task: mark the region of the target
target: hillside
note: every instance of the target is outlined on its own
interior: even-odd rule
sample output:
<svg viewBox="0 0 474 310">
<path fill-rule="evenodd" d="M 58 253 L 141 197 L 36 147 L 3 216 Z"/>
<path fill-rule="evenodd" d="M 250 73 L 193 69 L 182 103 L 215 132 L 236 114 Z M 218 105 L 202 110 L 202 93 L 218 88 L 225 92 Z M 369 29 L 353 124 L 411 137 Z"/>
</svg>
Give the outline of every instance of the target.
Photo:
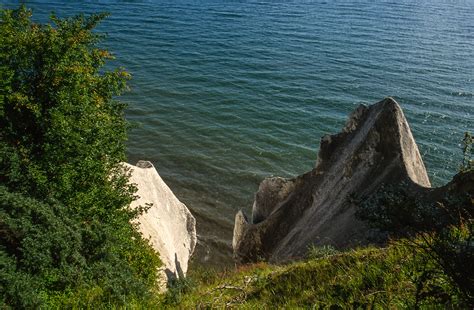
<svg viewBox="0 0 474 310">
<path fill-rule="evenodd" d="M 207 271 L 193 272 L 187 282 L 180 282 L 164 296 L 164 305 L 171 308 L 176 307 L 187 309 L 194 308 L 240 308 L 244 309 L 299 308 L 377 308 L 382 309 L 427 307 L 432 308 L 458 308 L 467 307 L 458 299 L 458 293 L 442 273 L 435 274 L 435 263 L 422 254 L 412 255 L 413 251 L 401 241 L 384 248 L 367 247 L 340 253 L 335 252 L 329 248 L 314 248 L 309 258 L 303 261 L 285 265 L 272 265 L 260 263 L 243 267 L 231 272 L 223 273 L 214 273 Z"/>
</svg>

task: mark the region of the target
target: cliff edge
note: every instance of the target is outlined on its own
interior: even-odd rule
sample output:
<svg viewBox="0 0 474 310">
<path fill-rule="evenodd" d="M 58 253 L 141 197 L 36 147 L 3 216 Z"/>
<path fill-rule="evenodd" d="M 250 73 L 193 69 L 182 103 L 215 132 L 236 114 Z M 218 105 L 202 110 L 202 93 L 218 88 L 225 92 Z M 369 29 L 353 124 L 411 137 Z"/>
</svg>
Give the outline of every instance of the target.
<svg viewBox="0 0 474 310">
<path fill-rule="evenodd" d="M 265 179 L 260 185 L 256 194 L 250 221 L 242 211 L 238 212 L 235 219 L 233 243 L 234 257 L 239 264 L 261 260 L 280 262 L 303 257 L 311 245 L 332 245 L 338 248 L 345 248 L 368 244 L 371 232 L 365 224 L 355 218 L 355 199 L 362 199 L 374 191 L 382 184 L 408 182 L 415 190 L 430 187 L 430 182 L 423 162 L 407 121 L 398 103 L 393 98 L 387 98 L 369 107 L 362 105 L 355 109 L 339 134 L 322 136 L 316 166 L 309 172 L 292 179 L 274 177 Z"/>
</svg>

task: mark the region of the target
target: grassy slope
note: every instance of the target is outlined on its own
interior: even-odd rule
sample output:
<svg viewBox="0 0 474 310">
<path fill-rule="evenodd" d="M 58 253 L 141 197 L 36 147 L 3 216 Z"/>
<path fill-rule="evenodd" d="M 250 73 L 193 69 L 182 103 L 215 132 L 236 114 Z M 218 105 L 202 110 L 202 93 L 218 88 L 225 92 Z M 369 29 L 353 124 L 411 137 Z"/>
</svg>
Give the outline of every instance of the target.
<svg viewBox="0 0 474 310">
<path fill-rule="evenodd" d="M 432 262 L 423 257 L 410 253 L 407 247 L 397 244 L 384 249 L 372 248 L 359 249 L 281 266 L 262 264 L 248 266 L 223 274 L 213 274 L 210 270 L 191 273 L 187 282 L 180 282 L 165 296 L 160 306 L 184 308 L 231 308 L 256 309 L 281 307 L 288 308 L 325 308 L 329 307 L 344 308 L 413 308 L 419 306 L 433 308 L 451 308 L 457 303 L 452 293 L 453 288 L 442 274 L 431 274 L 427 277 L 426 270 L 433 270 Z M 438 293 L 433 295 L 433 290 Z"/>
</svg>

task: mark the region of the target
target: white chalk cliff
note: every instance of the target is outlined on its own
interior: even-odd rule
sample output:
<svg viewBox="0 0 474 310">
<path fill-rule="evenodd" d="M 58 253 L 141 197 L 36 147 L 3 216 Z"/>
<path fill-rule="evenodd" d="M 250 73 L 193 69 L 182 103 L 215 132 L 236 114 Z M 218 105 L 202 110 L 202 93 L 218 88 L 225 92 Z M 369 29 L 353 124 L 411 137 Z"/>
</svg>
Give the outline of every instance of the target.
<svg viewBox="0 0 474 310">
<path fill-rule="evenodd" d="M 125 166 L 131 170 L 130 182 L 136 184 L 138 190 L 136 194 L 139 198 L 132 203 L 131 207 L 146 206 L 146 204 L 153 204 L 146 213 L 144 213 L 136 220 L 139 224 L 139 229 L 145 238 L 149 239 L 152 246 L 160 255 L 160 258 L 164 265 L 160 271 L 164 280 L 168 280 L 184 277 L 188 267 L 188 263 L 196 244 L 196 236 L 195 219 L 186 206 L 178 200 L 171 190 L 162 179 L 152 164 L 147 161 L 139 161 L 136 166 L 125 164 Z"/>
</svg>

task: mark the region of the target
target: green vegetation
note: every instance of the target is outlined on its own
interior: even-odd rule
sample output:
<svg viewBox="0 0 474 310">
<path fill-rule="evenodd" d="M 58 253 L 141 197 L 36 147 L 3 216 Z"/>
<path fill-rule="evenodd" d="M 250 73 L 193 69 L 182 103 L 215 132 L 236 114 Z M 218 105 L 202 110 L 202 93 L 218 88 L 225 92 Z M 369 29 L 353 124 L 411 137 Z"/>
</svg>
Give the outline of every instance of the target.
<svg viewBox="0 0 474 310">
<path fill-rule="evenodd" d="M 233 307 L 246 309 L 299 308 L 336 308 L 366 308 L 387 309 L 424 307 L 441 309 L 448 308 L 456 309 L 465 306 L 457 290 L 443 273 L 428 274 L 426 270 L 434 270 L 435 262 L 430 258 L 412 250 L 405 242 L 400 241 L 382 249 L 372 248 L 357 249 L 332 255 L 281 266 L 261 264 L 245 267 L 230 273 L 218 274 L 204 280 L 202 275 L 190 272 L 190 277 L 195 279 L 196 285 L 183 292 L 178 299 L 168 299 L 164 305 L 169 307 L 194 308 L 221 308 Z M 170 293 L 177 297 L 177 291 Z"/>
<path fill-rule="evenodd" d="M 329 245 L 319 246 L 312 245 L 308 248 L 307 257 L 310 259 L 315 259 L 329 257 L 329 256 L 337 254 L 339 251 L 334 248 L 334 247 Z"/>
<path fill-rule="evenodd" d="M 299 308 L 332 309 L 358 308 L 389 309 L 467 309 L 472 307 L 473 278 L 470 252 L 457 246 L 460 240 L 465 246 L 466 237 L 472 234 L 472 228 L 465 227 L 449 230 L 451 240 L 430 235 L 421 235 L 416 238 L 393 241 L 385 248 L 366 247 L 342 252 L 337 252 L 327 247 L 322 248 L 310 247 L 309 258 L 303 261 L 281 266 L 262 263 L 243 267 L 233 271 L 220 273 L 213 273 L 208 270 L 190 271 L 188 279 L 171 288 L 162 301 L 159 307 L 176 308 L 216 308 L 269 309 L 278 308 L 295 309 Z M 448 261 L 461 263 L 451 265 L 457 270 L 462 267 L 461 282 L 453 280 L 452 273 L 440 263 L 438 249 L 456 249 L 456 256 Z"/>
<path fill-rule="evenodd" d="M 98 47 L 101 36 L 92 31 L 105 15 L 81 16 L 65 19 L 51 17 L 51 24 L 38 24 L 31 21 L 31 12 L 23 6 L 16 10 L 1 10 L 0 22 L 0 307 L 28 308 L 45 307 L 95 307 L 100 304 L 123 305 L 130 300 L 147 300 L 156 282 L 156 270 L 160 263 L 156 254 L 130 223 L 142 210 L 129 210 L 135 188 L 127 183 L 128 176 L 119 163 L 125 159 L 125 147 L 128 125 L 124 118 L 125 105 L 113 98 L 126 89 L 127 73 L 121 70 L 110 72 L 103 70 L 104 63 L 113 56 Z"/>
</svg>

